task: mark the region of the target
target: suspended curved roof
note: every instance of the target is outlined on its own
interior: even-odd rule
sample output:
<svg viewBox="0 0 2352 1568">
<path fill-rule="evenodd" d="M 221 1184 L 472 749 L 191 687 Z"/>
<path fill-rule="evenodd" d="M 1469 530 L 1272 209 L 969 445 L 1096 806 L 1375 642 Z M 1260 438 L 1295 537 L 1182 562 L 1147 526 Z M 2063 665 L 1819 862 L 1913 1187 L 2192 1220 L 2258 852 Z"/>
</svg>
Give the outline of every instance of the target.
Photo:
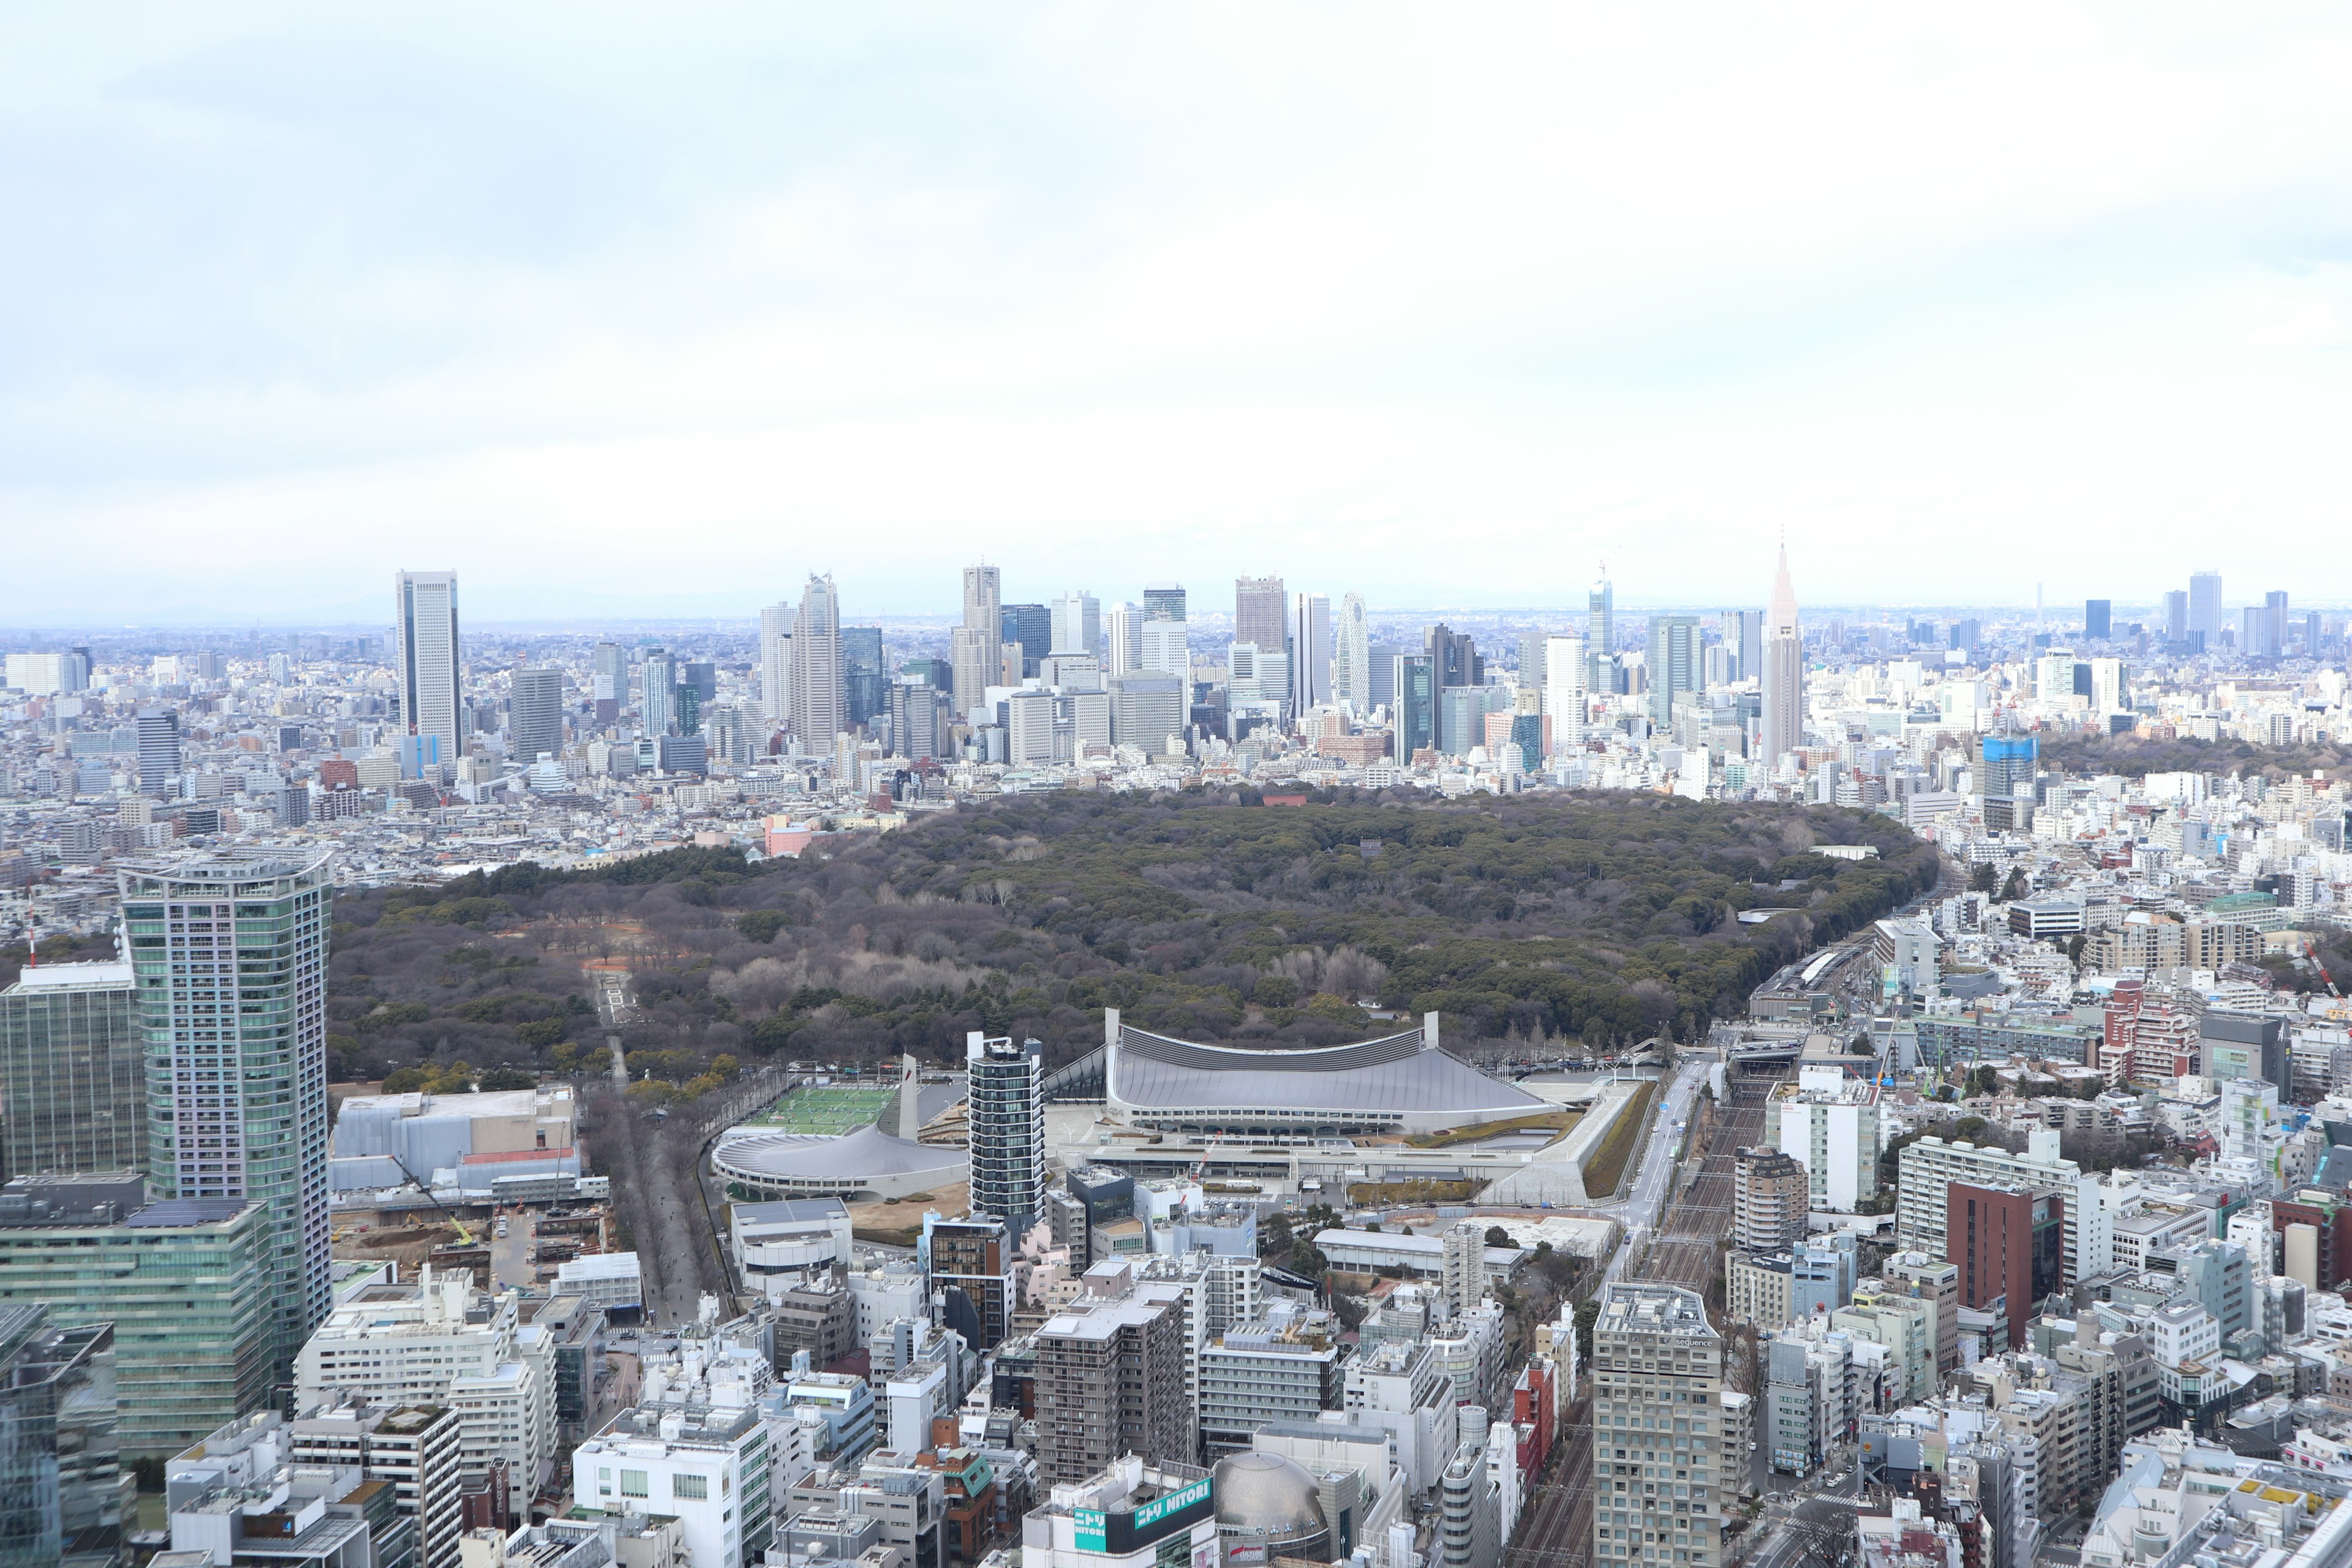
<svg viewBox="0 0 2352 1568">
<path fill-rule="evenodd" d="M 822 1182 L 846 1184 L 895 1176 L 935 1177 L 943 1182 L 961 1180 L 969 1162 L 963 1150 L 926 1145 L 884 1134 L 877 1126 L 870 1126 L 839 1136 L 752 1130 L 722 1139 L 713 1156 L 722 1169 L 750 1176 L 807 1183 Z"/>
<path fill-rule="evenodd" d="M 1408 1116 L 1418 1121 L 1490 1119 L 1539 1113 L 1551 1108 L 1540 1099 L 1443 1052 L 1416 1030 L 1355 1044 L 1307 1049 L 1261 1049 L 1190 1043 L 1122 1026 L 1104 1058 L 1105 1099 L 1110 1105 L 1149 1113 L 1247 1110 L 1280 1116 Z"/>
</svg>

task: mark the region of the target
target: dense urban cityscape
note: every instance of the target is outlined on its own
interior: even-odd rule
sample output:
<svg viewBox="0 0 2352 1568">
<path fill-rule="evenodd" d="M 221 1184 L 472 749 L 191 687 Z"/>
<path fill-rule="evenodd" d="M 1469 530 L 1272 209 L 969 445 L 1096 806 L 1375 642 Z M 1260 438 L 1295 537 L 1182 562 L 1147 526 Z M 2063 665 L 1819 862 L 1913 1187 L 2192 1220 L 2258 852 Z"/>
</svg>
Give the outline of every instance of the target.
<svg viewBox="0 0 2352 1568">
<path fill-rule="evenodd" d="M 0 65 L 0 1568 L 2352 1568 L 2352 7 L 2126 5 L 184 5 L 12 6 Z"/>
<path fill-rule="evenodd" d="M 1783 548 L 1762 609 L 1621 611 L 1605 575 L 1578 610 L 1413 619 L 1260 576 L 1210 596 L 1165 581 L 1106 607 L 1087 590 L 1007 604 L 997 567 L 963 568 L 961 616 L 857 626 L 824 575 L 749 622 L 611 635 L 468 627 L 456 572 L 396 572 L 387 631 L 26 635 L 7 656 L 0 919 L 13 981 L 0 995 L 0 1315 L 14 1485 L 59 1560 L 87 1565 L 642 1563 L 690 1568 L 1343 1562 L 1363 1568 L 1843 1562 L 1889 1568 L 2328 1561 L 2352 1523 L 2352 861 L 2346 849 L 2346 619 L 2270 592 L 2237 609 L 2208 572 L 2149 606 L 1806 614 Z M 1607 965 L 1646 974 L 1728 952 L 1731 978 L 1561 993 L 1599 929 L 1545 923 L 1643 873 L 1552 860 L 1554 834 L 1603 855 L 1634 802 L 1679 855 Z M 1332 906 L 1360 944 L 1321 946 L 1314 915 L 1249 930 L 1253 963 L 1159 939 L 1330 885 L 1332 851 L 1353 865 Z M 1181 845 L 1135 875 L 1168 904 L 1147 910 L 1087 869 L 1086 837 Z M 1002 925 L 979 943 L 888 923 L 945 889 Z M 1478 957 L 1427 980 L 1413 951 L 1447 931 L 1561 959 Z M 1289 867 L 1208 886 L 1182 870 L 1272 844 Z M 1429 916 L 1415 945 L 1357 914 L 1383 900 Z M 1493 904 L 1449 904 L 1462 877 L 1506 888 Z"/>
</svg>

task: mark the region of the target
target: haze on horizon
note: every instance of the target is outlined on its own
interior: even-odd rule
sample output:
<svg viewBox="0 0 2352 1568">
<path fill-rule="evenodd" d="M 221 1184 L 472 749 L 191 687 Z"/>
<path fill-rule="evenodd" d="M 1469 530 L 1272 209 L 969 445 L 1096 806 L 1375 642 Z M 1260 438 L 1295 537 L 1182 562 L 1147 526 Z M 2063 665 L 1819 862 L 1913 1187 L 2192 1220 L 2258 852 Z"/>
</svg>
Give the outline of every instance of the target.
<svg viewBox="0 0 2352 1568">
<path fill-rule="evenodd" d="M 986 555 L 1016 598 L 1089 586 L 1108 603 L 1171 576 L 1215 608 L 1242 572 L 1390 605 L 1574 605 L 1604 555 L 1622 603 L 1761 604 L 1783 531 L 1804 605 L 2151 600 L 2198 567 L 2220 567 L 2231 602 L 2283 586 L 2301 604 L 2352 600 L 2341 534 L 2352 478 L 2336 454 L 2352 413 L 2352 16 L 2305 9 L 1990 6 L 1942 15 L 1870 8 L 1430 11 L 1407 7 L 745 9 L 675 15 L 432 5 L 363 16 L 267 5 L 21 15 L 0 62 L 0 181 L 17 242 L 0 258 L 0 626 L 378 619 L 395 567 L 457 569 L 475 621 L 747 615 L 828 570 L 856 616 L 952 612 L 960 564 Z"/>
</svg>

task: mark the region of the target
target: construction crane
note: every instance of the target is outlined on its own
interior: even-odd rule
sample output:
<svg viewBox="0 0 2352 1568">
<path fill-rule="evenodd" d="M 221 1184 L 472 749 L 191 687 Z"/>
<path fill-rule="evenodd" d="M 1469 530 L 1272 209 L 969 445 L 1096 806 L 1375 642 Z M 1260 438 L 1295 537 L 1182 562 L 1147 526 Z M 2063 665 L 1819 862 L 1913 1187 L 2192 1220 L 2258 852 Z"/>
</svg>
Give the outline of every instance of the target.
<svg viewBox="0 0 2352 1568">
<path fill-rule="evenodd" d="M 2307 960 L 2332 998 L 2341 1002 L 2343 995 L 2315 952 Z"/>
<path fill-rule="evenodd" d="M 411 1182 L 419 1187 L 457 1232 L 461 1245 L 470 1247 L 476 1244 L 473 1234 L 464 1221 L 436 1196 L 428 1184 L 419 1179 L 396 1154 L 386 1154 Z"/>
</svg>

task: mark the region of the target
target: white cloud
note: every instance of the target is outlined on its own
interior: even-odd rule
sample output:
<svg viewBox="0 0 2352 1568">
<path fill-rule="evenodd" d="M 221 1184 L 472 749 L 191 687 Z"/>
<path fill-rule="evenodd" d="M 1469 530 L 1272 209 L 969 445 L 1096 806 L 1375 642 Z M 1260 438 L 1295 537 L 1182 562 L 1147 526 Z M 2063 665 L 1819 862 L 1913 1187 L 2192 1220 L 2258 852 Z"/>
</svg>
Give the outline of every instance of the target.
<svg viewBox="0 0 2352 1568">
<path fill-rule="evenodd" d="M 2352 43 L 2332 13 L 2019 7 L 1937 15 L 1869 7 L 1479 10 L 1303 6 L 1088 11 L 630 14 L 408 11 L 329 34 L 297 11 L 58 17 L 0 59 L 0 198 L 43 243 L 0 255 L 0 622 L 346 603 L 402 565 L 456 565 L 481 614 L 541 615 L 638 593 L 740 613 L 824 568 L 875 611 L 952 607 L 955 567 L 984 549 L 1024 595 L 1084 582 L 1116 598 L 1162 574 L 1203 584 L 1262 569 L 1395 603 L 1570 601 L 1604 552 L 1627 600 L 1754 601 L 1784 526 L 1816 601 L 2147 597 L 2215 558 L 2246 584 L 2291 573 L 2299 599 L 2352 595 L 2308 542 L 2342 515 L 2347 483 L 2330 445 L 2352 404 L 2342 333 Z"/>
</svg>

